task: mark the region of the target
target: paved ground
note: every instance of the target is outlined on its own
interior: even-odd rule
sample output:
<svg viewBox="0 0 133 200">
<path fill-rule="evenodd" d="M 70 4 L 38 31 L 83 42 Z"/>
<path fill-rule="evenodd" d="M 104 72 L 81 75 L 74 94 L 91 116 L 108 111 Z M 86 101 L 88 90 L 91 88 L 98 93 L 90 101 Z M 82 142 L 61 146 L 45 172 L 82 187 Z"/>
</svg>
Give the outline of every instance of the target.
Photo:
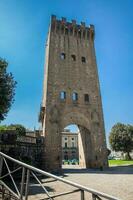
<svg viewBox="0 0 133 200">
<path fill-rule="evenodd" d="M 64 166 L 64 178 L 94 189 L 117 197 L 123 200 L 133 200 L 133 166 L 112 167 L 109 169 L 104 171 L 85 169 L 80 169 L 79 167 L 75 166 L 69 166 L 69 169 Z M 51 180 L 53 179 L 43 179 L 44 183 L 44 184 L 51 195 L 53 195 L 60 192 L 71 191 L 69 190 L 76 189 L 69 186 L 66 185 L 66 184 L 56 181 Z M 34 183 L 30 189 L 30 193 L 34 194 L 30 196 L 30 200 L 34 200 L 43 199 L 44 195 L 42 190 L 40 189 L 38 185 L 35 184 Z M 76 200 L 80 199 L 80 194 L 78 191 L 78 193 L 56 198 L 58 200 Z M 86 199 L 91 199 L 90 195 L 86 194 L 85 195 Z"/>
</svg>

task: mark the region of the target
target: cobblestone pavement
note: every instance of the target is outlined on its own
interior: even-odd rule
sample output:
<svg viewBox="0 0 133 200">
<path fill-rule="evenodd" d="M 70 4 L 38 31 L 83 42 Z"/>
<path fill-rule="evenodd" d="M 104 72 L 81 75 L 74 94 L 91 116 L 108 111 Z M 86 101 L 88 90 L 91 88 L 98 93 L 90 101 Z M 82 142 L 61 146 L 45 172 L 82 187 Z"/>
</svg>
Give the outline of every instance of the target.
<svg viewBox="0 0 133 200">
<path fill-rule="evenodd" d="M 133 200 L 133 166 L 112 167 L 107 170 L 101 171 L 98 170 L 82 169 L 76 166 L 67 166 L 67 170 L 65 166 L 64 167 L 64 177 L 65 179 L 73 181 L 80 184 L 97 190 L 117 197 L 123 200 Z M 62 192 L 69 191 L 70 191 L 76 188 L 74 188 L 58 181 L 54 181 L 51 179 L 46 179 L 42 180 L 45 182 L 44 184 L 51 195 Z M 30 187 L 30 193 L 32 194 L 29 199 L 30 200 L 35 200 L 42 199 L 46 197 L 44 193 L 39 187 L 38 185 L 34 184 Z M 54 199 L 61 200 L 76 200 L 80 199 L 80 192 L 72 194 L 65 196 L 56 198 Z M 89 193 L 85 194 L 85 199 L 90 200 L 91 200 L 91 197 Z"/>
</svg>

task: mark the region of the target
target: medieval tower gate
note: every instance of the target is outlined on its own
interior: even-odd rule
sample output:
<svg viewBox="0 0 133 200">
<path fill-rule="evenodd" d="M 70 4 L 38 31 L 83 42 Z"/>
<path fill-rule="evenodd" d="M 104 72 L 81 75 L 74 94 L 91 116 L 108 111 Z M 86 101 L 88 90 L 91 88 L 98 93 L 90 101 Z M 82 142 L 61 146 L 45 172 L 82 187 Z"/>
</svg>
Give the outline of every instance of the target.
<svg viewBox="0 0 133 200">
<path fill-rule="evenodd" d="M 86 28 L 85 23 L 81 23 L 81 25 L 77 25 L 75 19 L 68 23 L 64 17 L 62 20 L 57 20 L 56 16 L 52 16 L 46 47 L 45 70 L 45 75 L 43 97 L 41 112 L 41 120 L 43 128 L 43 132 L 45 139 L 45 158 L 44 156 L 45 169 L 52 171 L 60 170 L 62 163 L 62 137 L 61 133 L 66 126 L 70 124 L 76 124 L 79 128 L 80 132 L 79 137 L 79 165 L 82 167 L 107 167 L 107 153 L 106 146 L 104 125 L 102 107 L 96 61 L 94 43 L 94 37 L 95 33 L 93 24 Z"/>
</svg>

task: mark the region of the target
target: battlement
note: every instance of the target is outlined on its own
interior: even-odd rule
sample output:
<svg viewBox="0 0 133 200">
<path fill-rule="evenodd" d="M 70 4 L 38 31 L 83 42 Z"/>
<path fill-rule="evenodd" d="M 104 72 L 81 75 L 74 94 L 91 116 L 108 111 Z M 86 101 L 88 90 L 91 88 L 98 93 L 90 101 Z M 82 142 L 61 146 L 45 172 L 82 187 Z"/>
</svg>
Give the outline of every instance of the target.
<svg viewBox="0 0 133 200">
<path fill-rule="evenodd" d="M 76 23 L 76 20 L 72 20 L 71 22 L 67 22 L 66 18 L 62 17 L 62 19 L 57 19 L 55 15 L 52 15 L 51 18 L 51 31 L 58 34 L 69 35 L 75 36 L 75 37 L 83 39 L 94 39 L 95 32 L 94 27 L 94 25 L 91 25 L 87 27 L 85 23 L 86 22 L 81 22 L 81 24 L 80 25 Z"/>
</svg>

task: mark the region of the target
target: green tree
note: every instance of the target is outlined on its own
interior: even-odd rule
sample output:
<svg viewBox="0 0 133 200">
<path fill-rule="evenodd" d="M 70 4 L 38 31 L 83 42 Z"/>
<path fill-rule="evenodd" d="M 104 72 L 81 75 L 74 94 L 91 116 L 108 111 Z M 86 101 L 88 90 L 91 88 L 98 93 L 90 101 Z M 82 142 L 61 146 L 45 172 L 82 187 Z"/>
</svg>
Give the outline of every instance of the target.
<svg viewBox="0 0 133 200">
<path fill-rule="evenodd" d="M 8 111 L 9 111 L 11 106 L 14 101 L 15 89 L 16 85 L 16 81 L 15 81 L 13 76 L 12 73 L 8 73 L 7 71 L 8 63 L 4 60 L 0 58 L 0 121 L 4 120 L 7 115 Z"/>
<path fill-rule="evenodd" d="M 129 125 L 126 125 L 121 123 L 117 123 L 117 124 L 113 126 L 110 133 L 109 140 L 112 150 L 119 151 L 126 153 L 127 153 L 127 157 L 130 161 L 131 158 L 130 153 L 133 149 L 133 126 Z"/>
<path fill-rule="evenodd" d="M 6 126 L 8 125 L 1 125 L 0 128 L 0 133 L 2 133 L 2 131 L 7 130 L 15 130 L 18 137 L 19 136 L 25 136 L 26 132 L 26 129 L 23 125 L 19 124 L 9 124 L 11 125 Z"/>
<path fill-rule="evenodd" d="M 8 126 L 7 129 L 10 130 L 16 130 L 17 135 L 20 136 L 25 136 L 26 132 L 26 129 L 23 125 L 19 124 L 12 124 Z"/>
<path fill-rule="evenodd" d="M 1 125 L 0 127 L 0 131 L 7 130 L 7 126 L 5 125 Z"/>
</svg>

